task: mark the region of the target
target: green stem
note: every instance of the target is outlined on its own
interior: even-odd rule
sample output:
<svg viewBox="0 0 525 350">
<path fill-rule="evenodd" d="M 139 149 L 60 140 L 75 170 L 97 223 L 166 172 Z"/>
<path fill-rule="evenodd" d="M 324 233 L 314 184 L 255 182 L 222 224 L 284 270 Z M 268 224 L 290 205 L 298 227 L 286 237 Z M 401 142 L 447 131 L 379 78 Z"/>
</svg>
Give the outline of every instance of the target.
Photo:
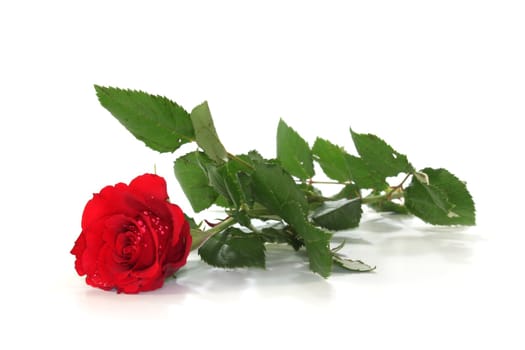
<svg viewBox="0 0 525 350">
<path fill-rule="evenodd" d="M 276 221 L 282 220 L 280 216 L 274 214 L 264 207 L 257 207 L 259 208 L 254 208 L 250 209 L 246 212 L 249 217 L 252 218 L 256 218 L 270 220 L 278 220 Z"/>
<path fill-rule="evenodd" d="M 322 181 L 310 180 L 306 182 L 309 184 L 319 184 L 336 185 L 346 185 L 350 183 L 351 182 L 346 182 L 328 181 Z"/>
<path fill-rule="evenodd" d="M 366 197 L 362 199 L 362 204 L 371 204 L 385 201 L 389 201 L 393 199 L 399 199 L 404 197 L 403 186 L 404 184 L 413 173 L 408 173 L 399 185 L 389 188 L 391 189 L 382 195 L 371 195 Z"/>
<path fill-rule="evenodd" d="M 396 192 L 397 192 L 401 189 L 402 192 L 403 186 L 404 184 L 407 180 L 412 174 L 413 173 L 408 173 L 399 185 L 392 187 L 390 191 L 387 194 L 387 198 L 385 199 L 389 200 L 392 199 L 392 195 Z"/>
<path fill-rule="evenodd" d="M 253 165 L 234 155 L 228 152 L 227 155 L 230 160 L 234 160 L 253 170 L 255 169 Z"/>
<path fill-rule="evenodd" d="M 207 231 L 203 231 L 199 229 L 191 229 L 192 242 L 191 251 L 200 248 L 209 238 L 227 228 L 235 223 L 234 218 L 229 217 L 223 221 Z"/>
<path fill-rule="evenodd" d="M 228 218 L 216 225 L 210 229 L 205 231 L 206 234 L 210 237 L 217 233 L 218 233 L 231 226 L 235 223 L 235 219 L 232 217 L 228 217 Z"/>
<path fill-rule="evenodd" d="M 395 192 L 390 192 L 380 195 L 371 195 L 364 198 L 362 198 L 362 203 L 365 204 L 371 204 L 385 201 L 393 199 L 397 199 L 402 198 L 404 197 L 404 193 L 401 191 L 393 191 Z"/>
<path fill-rule="evenodd" d="M 315 193 L 309 192 L 308 192 L 304 194 L 306 194 L 308 202 L 311 203 L 320 203 L 333 200 L 332 198 L 327 197 L 319 195 Z"/>
</svg>

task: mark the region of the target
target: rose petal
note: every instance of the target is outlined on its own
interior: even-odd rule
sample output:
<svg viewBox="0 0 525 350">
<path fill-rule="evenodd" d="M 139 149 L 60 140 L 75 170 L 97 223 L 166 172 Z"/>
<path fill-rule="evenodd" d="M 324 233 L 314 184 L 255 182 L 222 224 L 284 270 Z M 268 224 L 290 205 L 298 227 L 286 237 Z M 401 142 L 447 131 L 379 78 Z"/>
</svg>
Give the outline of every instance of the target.
<svg viewBox="0 0 525 350">
<path fill-rule="evenodd" d="M 135 179 L 131 181 L 129 187 L 130 191 L 139 195 L 145 198 L 155 198 L 165 202 L 168 198 L 166 181 L 161 177 L 157 175 L 151 174 L 145 174 L 135 178 Z"/>
<path fill-rule="evenodd" d="M 100 220 L 91 224 L 87 230 L 84 230 L 82 234 L 85 236 L 86 248 L 84 252 L 81 257 L 81 264 L 85 272 L 88 276 L 96 273 L 97 269 L 97 262 L 99 251 L 103 245 L 103 241 L 102 236 L 104 232 L 104 220 Z"/>
<path fill-rule="evenodd" d="M 81 233 L 75 242 L 74 246 L 70 253 L 76 256 L 75 264 L 75 268 L 77 272 L 80 276 L 82 276 L 86 273 L 83 266 L 82 261 L 82 256 L 84 253 L 86 249 L 86 243 L 85 236 L 83 232 L 81 232 Z"/>
<path fill-rule="evenodd" d="M 113 248 L 115 248 L 116 241 L 117 237 L 120 233 L 128 231 L 129 227 L 133 225 L 133 219 L 125 215 L 119 214 L 108 216 L 104 221 L 104 227 L 102 237 L 104 243 L 109 245 Z"/>
<path fill-rule="evenodd" d="M 132 280 L 131 275 L 131 270 L 129 264 L 121 264 L 114 260 L 114 251 L 109 245 L 104 245 L 101 249 L 97 261 L 97 273 L 102 281 L 117 286 L 127 283 Z"/>
<path fill-rule="evenodd" d="M 180 238 L 180 234 L 183 229 L 183 225 L 187 224 L 184 214 L 181 209 L 177 205 L 170 203 L 168 205 L 169 212 L 170 211 L 173 229 L 172 228 L 171 246 L 177 245 Z"/>
<path fill-rule="evenodd" d="M 134 269 L 131 271 L 131 275 L 134 279 L 141 280 L 151 280 L 161 278 L 163 278 L 162 267 L 159 263 L 155 262 L 155 263 L 147 268 L 142 270 Z"/>
<path fill-rule="evenodd" d="M 135 270 L 142 270 L 147 268 L 153 265 L 157 258 L 156 251 L 158 244 L 156 233 L 152 232 L 151 225 L 148 220 L 144 220 L 145 226 L 143 234 L 141 236 L 140 242 L 137 242 L 137 259 L 133 268 Z"/>
<path fill-rule="evenodd" d="M 192 238 L 190 233 L 190 229 L 189 225 L 187 221 L 185 221 L 181 230 L 179 237 L 178 244 L 171 249 L 167 257 L 165 269 L 165 278 L 173 274 L 179 269 L 186 264 L 187 260 L 191 247 L 192 242 Z"/>
<path fill-rule="evenodd" d="M 120 214 L 132 217 L 141 209 L 144 204 L 130 192 L 127 185 L 120 183 L 114 186 L 108 186 L 102 189 L 99 194 L 94 194 L 92 199 L 86 204 L 82 218 L 82 229 L 87 229 L 90 224 L 103 218 L 111 215 Z"/>
<path fill-rule="evenodd" d="M 135 294 L 142 291 L 149 291 L 161 288 L 164 282 L 164 278 L 162 276 L 155 279 L 134 279 L 131 283 L 119 286 L 117 289 L 118 292 L 123 292 L 129 294 Z"/>
<path fill-rule="evenodd" d="M 110 290 L 114 288 L 113 284 L 109 284 L 102 280 L 100 278 L 98 275 L 88 275 L 86 278 L 86 283 L 94 287 L 96 287 L 105 290 Z"/>
</svg>

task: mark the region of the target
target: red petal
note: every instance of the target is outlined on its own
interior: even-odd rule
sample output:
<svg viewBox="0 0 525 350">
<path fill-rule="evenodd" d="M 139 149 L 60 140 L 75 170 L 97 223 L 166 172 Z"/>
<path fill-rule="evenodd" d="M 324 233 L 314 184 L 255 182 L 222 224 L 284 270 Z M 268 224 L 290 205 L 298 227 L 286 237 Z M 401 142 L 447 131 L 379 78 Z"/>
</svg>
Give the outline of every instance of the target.
<svg viewBox="0 0 525 350">
<path fill-rule="evenodd" d="M 121 214 L 116 214 L 108 217 L 103 221 L 103 232 L 99 232 L 101 233 L 104 243 L 110 245 L 114 250 L 117 237 L 120 233 L 127 231 L 127 225 L 133 225 L 134 223 L 133 219 Z"/>
<path fill-rule="evenodd" d="M 183 228 L 185 223 L 187 223 L 183 212 L 178 206 L 174 204 L 168 203 L 168 208 L 170 212 L 171 216 L 172 225 L 172 229 L 171 246 L 176 246 L 180 238 L 180 233 Z"/>
<path fill-rule="evenodd" d="M 97 261 L 100 249 L 103 245 L 103 241 L 102 237 L 104 232 L 104 221 L 100 220 L 90 225 L 89 229 L 83 231 L 84 237 L 85 235 L 86 248 L 84 252 L 81 257 L 82 262 L 81 263 L 85 273 L 89 276 L 95 274 L 97 270 Z"/>
<path fill-rule="evenodd" d="M 129 190 L 127 185 L 120 183 L 114 186 L 108 186 L 102 189 L 99 194 L 94 194 L 93 198 L 87 203 L 82 216 L 82 229 L 87 229 L 92 223 L 110 215 L 119 214 L 123 214 L 132 217 L 134 217 L 143 206 L 139 199 L 134 196 Z"/>
<path fill-rule="evenodd" d="M 118 292 L 123 292 L 127 294 L 135 294 L 139 292 L 145 291 L 149 291 L 157 289 L 163 286 L 164 279 L 161 275 L 157 278 L 153 279 L 139 279 L 135 280 L 128 284 L 116 287 Z"/>
<path fill-rule="evenodd" d="M 167 188 L 166 181 L 162 177 L 152 174 L 145 174 L 135 178 L 135 179 L 131 181 L 129 187 L 131 192 L 135 193 L 139 195 L 144 198 L 155 198 L 164 201 L 168 200 Z"/>
<path fill-rule="evenodd" d="M 160 274 L 158 278 L 145 281 L 142 281 L 141 285 L 139 285 L 139 290 L 142 291 L 149 291 L 157 289 L 163 286 L 164 281 L 164 277 Z"/>
<path fill-rule="evenodd" d="M 184 221 L 183 226 L 180 232 L 178 244 L 171 249 L 167 258 L 167 262 L 165 272 L 165 278 L 171 275 L 179 269 L 186 264 L 188 255 L 189 255 L 192 243 L 192 238 L 190 232 L 190 228 L 188 222 Z"/>
<path fill-rule="evenodd" d="M 157 247 L 158 243 L 156 239 L 156 233 L 152 232 L 150 226 L 146 231 L 141 237 L 141 242 L 137 246 L 137 260 L 133 269 L 141 270 L 146 269 L 154 264 L 157 258 L 156 254 L 158 246 Z"/>
<path fill-rule="evenodd" d="M 75 268 L 77 272 L 80 276 L 86 274 L 82 262 L 82 256 L 86 249 L 86 242 L 84 233 L 82 232 L 77 239 L 70 253 L 76 256 L 75 264 Z"/>
</svg>

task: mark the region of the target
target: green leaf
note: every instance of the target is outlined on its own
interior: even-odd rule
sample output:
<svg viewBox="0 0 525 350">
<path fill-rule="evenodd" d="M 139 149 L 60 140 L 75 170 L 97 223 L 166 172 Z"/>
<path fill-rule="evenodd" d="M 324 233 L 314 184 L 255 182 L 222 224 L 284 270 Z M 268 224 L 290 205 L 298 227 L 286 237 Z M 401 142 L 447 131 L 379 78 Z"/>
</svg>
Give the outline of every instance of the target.
<svg viewBox="0 0 525 350">
<path fill-rule="evenodd" d="M 355 185 L 353 184 L 348 184 L 350 185 L 345 185 L 338 193 L 330 197 L 330 199 L 335 200 L 344 199 L 348 199 L 357 198 L 361 196 L 359 188 Z"/>
<path fill-rule="evenodd" d="M 324 239 L 313 241 L 305 241 L 305 245 L 309 260 L 309 266 L 312 271 L 317 273 L 325 278 L 329 277 L 332 271 L 333 262 L 332 255 L 330 250 L 329 241 L 329 237 L 322 238 Z M 311 225 L 309 225 L 308 228 L 313 233 L 318 236 L 322 235 L 326 235 L 325 231 Z"/>
<path fill-rule="evenodd" d="M 426 168 L 420 171 L 428 176 L 428 185 L 421 181 L 418 177 L 414 177 L 411 184 L 407 188 L 405 194 L 405 205 L 409 211 L 423 220 L 429 223 L 437 225 L 475 225 L 475 206 L 472 198 L 466 187 L 465 183 L 460 180 L 454 175 L 445 169 L 438 169 Z"/>
<path fill-rule="evenodd" d="M 409 212 L 407 208 L 403 205 L 389 200 L 384 200 L 386 201 L 377 202 L 368 204 L 368 206 L 378 212 L 390 212 L 398 214 L 409 214 Z"/>
<path fill-rule="evenodd" d="M 292 175 L 304 180 L 313 177 L 314 173 L 312 153 L 306 141 L 294 130 L 290 127 L 281 119 L 278 125 L 277 136 L 277 158 L 280 162 L 283 168 L 287 170 Z"/>
<path fill-rule="evenodd" d="M 160 96 L 151 95 L 141 91 L 129 90 L 95 85 L 95 89 L 100 103 L 104 107 L 123 125 L 138 139 L 144 142 L 148 147 L 160 152 L 172 152 L 179 148 L 182 144 L 196 140 L 194 130 L 188 113 L 180 106 L 174 102 L 164 97 Z"/>
<path fill-rule="evenodd" d="M 332 179 L 340 182 L 344 182 L 353 180 L 352 175 L 352 171 L 350 168 L 348 160 L 349 154 L 342 148 L 333 144 L 330 142 L 321 138 L 317 138 L 312 149 L 313 154 L 317 156 L 317 161 L 327 176 Z"/>
<path fill-rule="evenodd" d="M 331 230 L 342 230 L 357 227 L 360 221 L 362 212 L 361 205 L 361 201 L 358 197 L 353 199 L 343 199 L 335 201 L 327 201 L 314 212 L 312 216 L 313 221 L 318 225 Z"/>
<path fill-rule="evenodd" d="M 291 245 L 296 251 L 300 249 L 304 244 L 296 232 L 289 226 L 284 225 L 284 224 L 280 222 L 275 224 L 265 227 L 260 230 L 260 235 L 264 242 L 281 244 L 284 243 Z"/>
<path fill-rule="evenodd" d="M 382 190 L 388 186 L 385 180 L 387 178 L 369 167 L 361 158 L 350 155 L 347 157 L 347 161 L 349 164 L 349 168 L 352 169 L 352 179 L 356 184 L 359 188 L 366 189 L 373 189 Z"/>
<path fill-rule="evenodd" d="M 250 178 L 249 173 L 253 172 L 253 167 L 251 159 L 245 155 L 241 155 L 232 160 L 228 161 L 224 164 L 218 165 L 211 163 L 207 164 L 206 167 L 210 184 L 219 194 L 227 200 L 227 207 L 239 208 L 244 204 L 253 205 L 253 200 L 251 190 Z"/>
<path fill-rule="evenodd" d="M 397 175 L 402 172 L 409 173 L 415 170 L 408 161 L 406 156 L 397 152 L 393 148 L 380 138 L 375 135 L 369 134 L 360 134 L 350 130 L 356 148 L 361 158 L 371 170 L 375 171 L 384 178 Z"/>
<path fill-rule="evenodd" d="M 210 110 L 207 102 L 206 101 L 192 109 L 190 116 L 194 129 L 197 143 L 211 160 L 219 164 L 223 163 L 227 158 L 227 152 L 219 139 L 212 119 Z"/>
<path fill-rule="evenodd" d="M 228 199 L 227 199 L 223 196 L 219 194 L 216 201 L 213 203 L 216 205 L 223 208 L 229 208 L 231 205 Z"/>
<path fill-rule="evenodd" d="M 386 187 L 385 178 L 367 166 L 362 159 L 349 154 L 340 147 L 328 141 L 321 138 L 317 138 L 312 149 L 313 154 L 317 156 L 316 159 L 327 176 L 337 181 L 342 182 L 353 181 L 361 188 L 382 188 Z"/>
<path fill-rule="evenodd" d="M 213 266 L 229 268 L 244 267 L 256 267 L 265 268 L 265 251 L 264 242 L 252 232 L 244 232 L 239 229 L 230 227 L 226 230 L 214 235 L 210 238 L 199 248 L 198 253 L 203 261 Z"/>
<path fill-rule="evenodd" d="M 184 216 L 189 225 L 191 229 L 199 229 L 199 224 L 196 223 L 194 219 L 190 217 L 186 214 L 184 214 Z"/>
<path fill-rule="evenodd" d="M 249 160 L 250 159 L 252 165 L 256 163 L 260 163 L 264 161 L 264 159 L 261 154 L 258 151 L 254 150 L 250 150 L 246 156 Z"/>
<path fill-rule="evenodd" d="M 241 191 L 241 197 L 242 203 L 246 203 L 250 209 L 254 206 L 254 201 L 251 180 L 252 182 L 251 176 L 244 172 L 238 172 L 237 175 L 237 179 L 239 183 Z"/>
<path fill-rule="evenodd" d="M 211 161 L 204 153 L 195 151 L 187 154 L 177 159 L 174 164 L 174 169 L 175 175 L 182 189 L 189 201 L 194 211 L 197 212 L 201 211 L 209 207 L 217 200 L 218 194 L 213 188 L 209 186 L 209 181 L 208 176 L 203 167 L 207 164 L 211 164 Z"/>
<path fill-rule="evenodd" d="M 306 215 L 308 211 L 308 204 L 304 194 L 295 183 L 292 177 L 276 164 L 261 163 L 256 165 L 255 170 L 252 175 L 252 192 L 255 200 L 265 206 L 268 210 L 281 217 L 295 230 L 304 241 L 309 259 L 311 270 L 325 277 L 329 277 L 332 267 L 332 260 L 329 245 L 329 240 L 331 235 L 327 232 L 311 225 L 306 219 Z"/>
<path fill-rule="evenodd" d="M 355 272 L 368 272 L 372 271 L 377 267 L 373 267 L 359 260 L 354 260 L 343 258 L 337 255 L 336 254 L 333 258 L 335 264 L 347 270 Z"/>
<path fill-rule="evenodd" d="M 212 187 L 225 198 L 227 199 L 230 207 L 240 208 L 242 201 L 242 191 L 236 173 L 231 169 L 229 161 L 219 166 L 212 164 L 207 165 L 206 169 L 208 173 L 209 182 Z"/>
<path fill-rule="evenodd" d="M 304 193 L 299 189 L 291 176 L 283 170 L 284 169 L 277 164 L 261 163 L 256 165 L 255 170 L 252 175 L 252 192 L 256 201 L 262 204 L 275 214 L 283 214 L 283 217 L 287 222 L 291 215 L 296 215 L 291 213 L 288 207 L 290 203 L 295 203 L 300 207 L 298 215 L 305 218 L 308 208 L 308 204 Z"/>
<path fill-rule="evenodd" d="M 240 210 L 236 209 L 229 212 L 229 215 L 235 219 L 235 221 L 249 229 L 252 229 L 253 227 L 251 223 L 251 219 L 248 215 L 245 210 Z"/>
</svg>

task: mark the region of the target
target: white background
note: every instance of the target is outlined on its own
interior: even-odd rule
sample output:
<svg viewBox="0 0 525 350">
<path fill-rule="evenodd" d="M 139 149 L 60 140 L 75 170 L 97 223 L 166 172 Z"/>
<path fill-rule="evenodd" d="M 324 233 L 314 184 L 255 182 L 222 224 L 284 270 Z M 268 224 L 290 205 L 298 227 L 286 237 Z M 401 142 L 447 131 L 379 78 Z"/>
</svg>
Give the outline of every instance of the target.
<svg viewBox="0 0 525 350">
<path fill-rule="evenodd" d="M 522 202 L 523 198 L 523 127 L 525 83 L 525 11 L 522 1 L 267 1 L 258 2 L 92 1 L 3 1 L 0 5 L 0 196 L 1 348 L 53 347 L 98 348 L 306 348 L 401 348 L 408 349 L 523 348 L 524 315 Z M 80 230 L 80 219 L 85 202 L 105 185 L 124 182 L 153 169 L 167 178 L 171 200 L 190 210 L 172 174 L 173 155 L 158 155 L 136 140 L 98 104 L 92 84 L 140 89 L 169 97 L 189 109 L 207 98 L 219 133 L 228 150 L 237 154 L 257 147 L 268 158 L 274 155 L 275 128 L 281 116 L 311 143 L 319 135 L 352 150 L 348 129 L 379 134 L 418 167 L 445 167 L 466 181 L 477 203 L 478 226 L 471 228 L 437 228 L 415 220 L 368 213 L 360 228 L 337 236 L 350 238 L 344 253 L 378 266 L 376 272 L 368 274 L 335 273 L 328 281 L 309 273 L 302 256 L 281 247 L 268 247 L 268 270 L 225 271 L 208 268 L 194 255 L 176 279 L 158 291 L 131 296 L 90 289 L 74 271 L 70 250 Z M 207 213 L 209 220 L 220 214 Z"/>
</svg>

